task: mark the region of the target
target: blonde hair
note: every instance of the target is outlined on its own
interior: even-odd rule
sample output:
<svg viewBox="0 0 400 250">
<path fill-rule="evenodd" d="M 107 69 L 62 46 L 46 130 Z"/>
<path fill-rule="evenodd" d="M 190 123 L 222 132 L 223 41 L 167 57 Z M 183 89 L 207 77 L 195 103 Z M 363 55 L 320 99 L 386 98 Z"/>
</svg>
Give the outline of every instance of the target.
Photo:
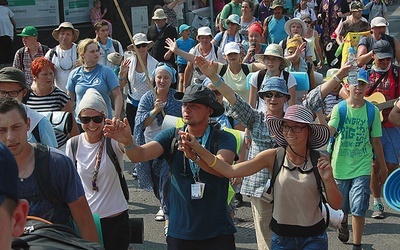
<svg viewBox="0 0 400 250">
<path fill-rule="evenodd" d="M 78 60 L 83 64 L 84 64 L 84 60 L 83 55 L 86 51 L 88 45 L 92 44 L 96 44 L 98 47 L 96 40 L 91 38 L 87 38 L 82 40 L 78 43 L 77 49 L 78 55 Z"/>
</svg>

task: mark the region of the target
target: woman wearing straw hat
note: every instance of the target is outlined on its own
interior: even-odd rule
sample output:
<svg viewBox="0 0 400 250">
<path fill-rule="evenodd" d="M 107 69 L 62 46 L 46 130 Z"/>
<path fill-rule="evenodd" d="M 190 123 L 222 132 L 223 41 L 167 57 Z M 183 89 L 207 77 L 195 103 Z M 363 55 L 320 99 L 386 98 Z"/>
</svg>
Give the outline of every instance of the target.
<svg viewBox="0 0 400 250">
<path fill-rule="evenodd" d="M 60 43 L 55 48 L 51 49 L 46 53 L 45 57 L 51 61 L 54 65 L 56 70 L 55 73 L 55 78 L 54 82 L 56 86 L 66 93 L 66 85 L 69 73 L 76 67 L 76 63 L 78 58 L 77 51 L 77 46 L 75 43 L 79 37 L 80 32 L 69 22 L 64 22 L 59 25 L 59 27 L 53 30 L 52 35 L 55 40 Z"/>
<path fill-rule="evenodd" d="M 264 54 L 257 54 L 253 57 L 260 63 L 265 64 L 266 68 L 265 70 L 259 71 L 254 74 L 250 77 L 250 87 L 249 102 L 252 107 L 264 112 L 268 109 L 267 108 L 262 100 L 258 97 L 257 93 L 264 82 L 270 77 L 274 77 L 274 76 L 283 78 L 286 82 L 291 97 L 288 102 L 285 106 L 285 110 L 288 105 L 293 105 L 296 101 L 296 81 L 294 76 L 283 70 L 291 64 L 289 60 L 285 59 L 283 56 L 283 51 L 280 45 L 274 44 L 269 44 L 265 50 Z M 261 75 L 264 74 L 264 77 Z"/>
<path fill-rule="evenodd" d="M 311 111 L 300 105 L 293 105 L 288 108 L 283 118 L 279 118 L 271 115 L 267 115 L 267 124 L 276 141 L 282 147 L 265 150 L 246 162 L 230 165 L 221 161 L 199 144 L 193 135 L 185 132 L 180 132 L 182 140 L 180 150 L 184 152 L 186 157 L 192 158 L 198 156 L 206 163 L 202 168 L 206 171 L 215 171 L 229 178 L 251 175 L 265 168 L 272 172 L 276 163 L 280 168 L 272 188 L 274 203 L 273 212 L 270 227 L 272 231 L 271 249 L 328 249 L 328 240 L 326 232 L 326 225 L 320 207 L 321 195 L 317 188 L 316 179 L 318 173 L 324 185 L 327 199 L 330 206 L 335 209 L 339 209 L 342 201 L 342 197 L 333 177 L 332 169 L 327 156 L 320 154 L 316 166 L 312 165 L 311 151 L 316 149 L 326 144 L 329 138 L 329 130 L 327 126 L 313 123 L 313 115 Z M 283 152 L 283 163 L 275 162 L 278 152 Z"/>
<path fill-rule="evenodd" d="M 120 70 L 118 74 L 118 78 L 121 88 L 124 88 L 127 83 L 128 85 L 128 91 L 126 109 L 126 116 L 128 120 L 131 127 L 131 131 L 133 132 L 134 128 L 136 114 L 140 98 L 149 90 L 151 89 L 151 83 L 149 83 L 146 76 L 146 72 L 152 72 L 156 67 L 158 61 L 147 52 L 153 45 L 153 41 L 148 41 L 145 34 L 141 33 L 138 33 L 133 36 L 133 41 L 135 45 L 138 50 L 139 54 L 134 53 L 133 56 L 128 58 L 122 62 Z M 139 62 L 138 56 L 141 58 L 144 65 L 144 69 Z M 133 51 L 133 46 L 132 44 L 128 46 L 128 50 Z"/>
<path fill-rule="evenodd" d="M 294 37 L 296 34 L 299 35 L 304 38 L 306 34 L 307 30 L 307 26 L 305 22 L 299 18 L 294 18 L 292 19 L 291 19 L 285 23 L 285 31 L 288 35 L 288 37 L 280 42 L 279 44 L 283 49 L 286 53 L 286 50 L 287 46 L 286 46 L 289 39 Z M 298 49 L 302 51 L 300 55 L 307 61 L 311 62 L 312 64 L 312 52 L 309 44 L 304 39 L 304 44 Z M 294 56 L 289 56 L 291 57 L 286 57 L 287 59 L 291 61 Z"/>
</svg>

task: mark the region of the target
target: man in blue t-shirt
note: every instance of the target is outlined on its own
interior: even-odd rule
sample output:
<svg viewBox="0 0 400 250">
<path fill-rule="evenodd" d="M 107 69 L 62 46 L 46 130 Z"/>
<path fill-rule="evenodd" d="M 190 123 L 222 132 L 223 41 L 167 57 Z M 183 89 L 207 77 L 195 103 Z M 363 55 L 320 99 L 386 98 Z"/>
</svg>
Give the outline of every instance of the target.
<svg viewBox="0 0 400 250">
<path fill-rule="evenodd" d="M 170 160 L 171 181 L 169 222 L 167 234 L 168 249 L 192 249 L 200 246 L 204 249 L 235 249 L 234 233 L 236 232 L 228 208 L 227 198 L 229 179 L 223 177 L 211 169 L 207 172 L 200 168 L 211 166 L 216 163 L 206 162 L 198 156 L 191 159 L 186 158 L 178 145 L 171 150 L 171 142 L 177 137 L 176 128 L 167 129 L 158 134 L 152 141 L 139 147 L 131 136 L 130 127 L 127 120 L 121 121 L 117 119 L 108 120 L 104 130 L 106 136 L 122 142 L 125 146 L 126 154 L 132 162 L 148 161 L 159 157 L 163 157 Z M 220 116 L 224 111 L 224 107 L 216 101 L 214 94 L 206 87 L 196 84 L 192 84 L 187 88 L 185 93 L 177 92 L 173 97 L 182 103 L 182 115 L 185 125 L 181 130 L 193 134 L 204 147 L 214 152 L 218 158 L 228 163 L 232 163 L 234 159 L 236 146 L 236 140 L 232 134 L 215 129 L 213 125 L 208 123 L 210 117 Z"/>
<path fill-rule="evenodd" d="M 50 148 L 48 155 L 48 165 L 50 177 L 50 183 L 46 183 L 46 187 L 54 189 L 54 192 L 58 194 L 60 200 L 59 203 L 54 202 L 53 197 L 47 197 L 48 191 L 46 192 L 39 187 L 38 180 L 38 175 L 42 172 L 36 168 L 38 164 L 36 157 L 38 153 L 36 144 L 30 144 L 27 140 L 27 132 L 30 126 L 30 120 L 27 116 L 24 106 L 15 99 L 3 97 L 0 97 L 0 141 L 6 145 L 14 156 L 18 165 L 19 179 L 19 186 L 18 188 L 19 198 L 28 200 L 30 206 L 28 215 L 39 217 L 54 223 L 67 225 L 72 227 L 72 219 L 74 220 L 82 237 L 87 240 L 97 242 L 98 238 L 97 233 L 91 212 L 85 197 L 80 178 L 71 159 L 70 159 L 59 151 Z"/>
<path fill-rule="evenodd" d="M 283 15 L 284 7 L 284 2 L 280 0 L 275 0 L 270 8 L 271 9 L 273 10 L 273 15 L 270 16 L 265 19 L 263 25 L 263 33 L 262 35 L 265 40 L 262 42 L 269 44 L 273 43 L 278 44 L 287 37 L 287 35 L 284 28 L 286 23 L 289 19 L 287 16 Z"/>
</svg>

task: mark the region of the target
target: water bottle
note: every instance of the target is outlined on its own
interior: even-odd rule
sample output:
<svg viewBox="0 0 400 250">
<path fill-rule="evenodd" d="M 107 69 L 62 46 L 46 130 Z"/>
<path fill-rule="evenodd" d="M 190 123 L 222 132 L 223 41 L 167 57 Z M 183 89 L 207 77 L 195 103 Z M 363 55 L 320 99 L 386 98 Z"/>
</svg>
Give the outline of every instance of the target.
<svg viewBox="0 0 400 250">
<path fill-rule="evenodd" d="M 353 47 L 350 47 L 348 50 L 348 55 L 347 64 L 350 65 L 351 65 L 351 67 L 348 74 L 347 80 L 349 85 L 356 86 L 358 85 L 357 74 L 357 65 L 355 51 Z"/>
</svg>

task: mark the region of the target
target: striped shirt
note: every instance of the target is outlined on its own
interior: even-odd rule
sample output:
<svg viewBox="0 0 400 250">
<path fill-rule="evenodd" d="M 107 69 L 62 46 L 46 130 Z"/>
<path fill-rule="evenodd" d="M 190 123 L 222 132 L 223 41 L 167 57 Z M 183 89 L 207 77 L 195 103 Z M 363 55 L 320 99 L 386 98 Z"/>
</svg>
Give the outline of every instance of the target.
<svg viewBox="0 0 400 250">
<path fill-rule="evenodd" d="M 55 87 L 53 91 L 49 94 L 45 96 L 38 96 L 34 93 L 30 91 L 29 97 L 26 103 L 27 106 L 36 111 L 40 112 L 57 111 L 61 111 L 65 106 L 70 99 L 70 98 L 66 93 L 59 89 L 60 88 Z M 68 140 L 68 136 L 60 131 L 54 130 L 59 147 L 63 146 L 66 142 Z"/>
</svg>

